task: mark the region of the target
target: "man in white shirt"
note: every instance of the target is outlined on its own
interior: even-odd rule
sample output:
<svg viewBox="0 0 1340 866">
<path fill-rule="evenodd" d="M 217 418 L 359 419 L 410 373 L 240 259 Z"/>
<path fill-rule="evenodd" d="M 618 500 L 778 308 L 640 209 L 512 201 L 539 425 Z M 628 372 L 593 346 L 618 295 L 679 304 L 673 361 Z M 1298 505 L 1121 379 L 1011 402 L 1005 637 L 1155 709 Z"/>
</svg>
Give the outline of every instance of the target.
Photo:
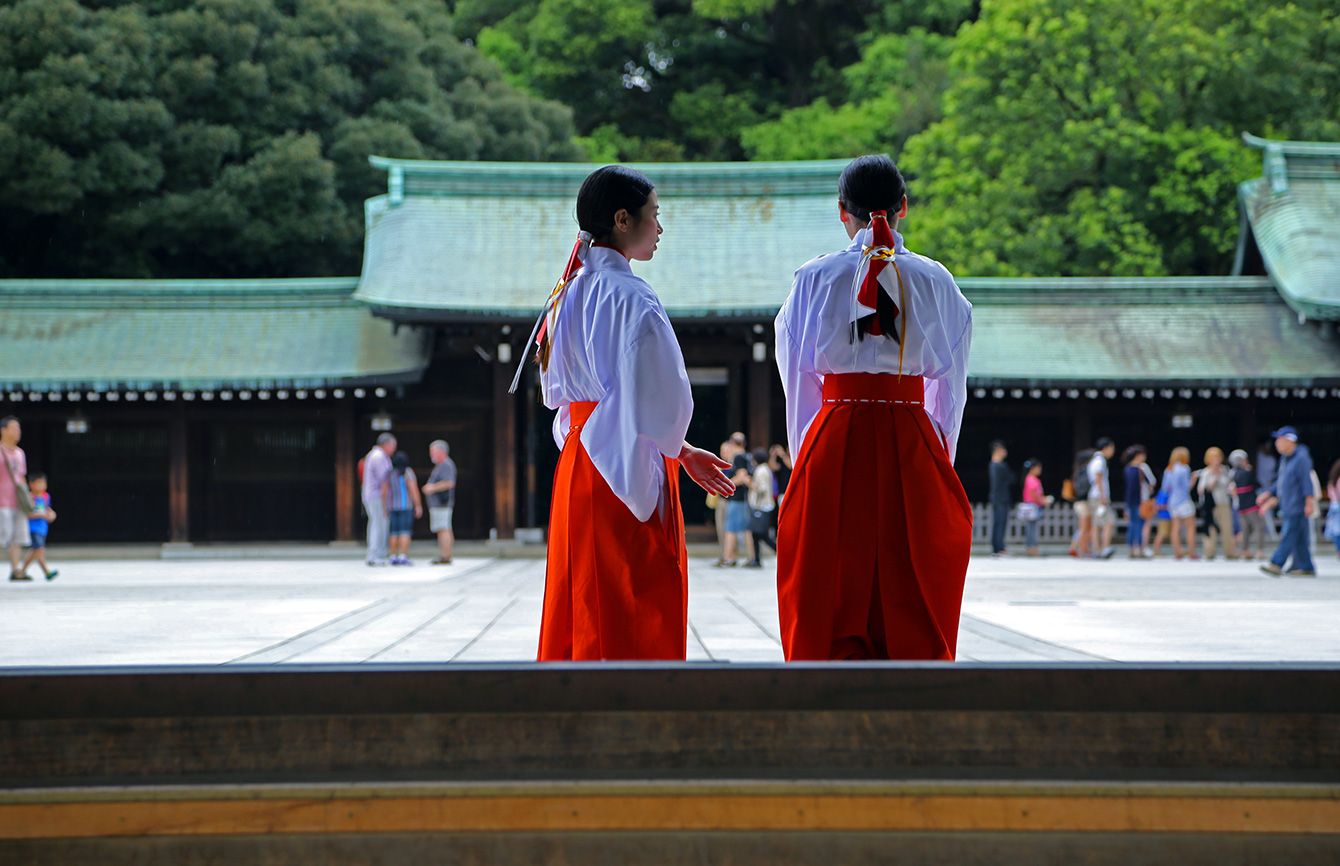
<svg viewBox="0 0 1340 866">
<path fill-rule="evenodd" d="M 1112 541 L 1115 527 L 1115 514 L 1111 505 L 1110 476 L 1108 462 L 1115 454 L 1115 445 L 1112 439 L 1102 436 L 1095 444 L 1095 452 L 1086 469 L 1090 485 L 1088 499 L 1092 515 L 1094 551 L 1097 557 L 1106 559 L 1113 555 Z"/>
</svg>

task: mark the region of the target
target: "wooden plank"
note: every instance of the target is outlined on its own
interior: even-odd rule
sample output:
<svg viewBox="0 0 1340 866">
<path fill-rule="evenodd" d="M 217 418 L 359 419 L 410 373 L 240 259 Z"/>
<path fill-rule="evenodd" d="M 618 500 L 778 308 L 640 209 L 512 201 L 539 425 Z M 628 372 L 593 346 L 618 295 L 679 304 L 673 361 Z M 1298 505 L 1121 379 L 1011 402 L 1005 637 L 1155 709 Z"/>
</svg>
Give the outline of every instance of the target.
<svg viewBox="0 0 1340 866">
<path fill-rule="evenodd" d="M 1120 664 L 1088 663 L 799 663 L 781 664 L 608 662 L 599 664 L 448 664 L 196 666 L 0 669 L 0 719 L 57 719 L 415 713 L 480 713 L 686 711 L 961 711 L 1125 713 L 1298 714 L 1340 717 L 1340 665 L 1324 663 L 1264 664 L 1178 663 Z"/>
<path fill-rule="evenodd" d="M 1068 832 L 1283 833 L 1340 834 L 1340 792 L 1332 788 L 1328 796 L 1096 796 L 984 794 L 840 795 L 807 794 L 625 794 L 491 795 L 196 799 L 184 790 L 181 799 L 0 804 L 0 839 L 335 833 L 594 831 L 723 831 Z"/>
</svg>

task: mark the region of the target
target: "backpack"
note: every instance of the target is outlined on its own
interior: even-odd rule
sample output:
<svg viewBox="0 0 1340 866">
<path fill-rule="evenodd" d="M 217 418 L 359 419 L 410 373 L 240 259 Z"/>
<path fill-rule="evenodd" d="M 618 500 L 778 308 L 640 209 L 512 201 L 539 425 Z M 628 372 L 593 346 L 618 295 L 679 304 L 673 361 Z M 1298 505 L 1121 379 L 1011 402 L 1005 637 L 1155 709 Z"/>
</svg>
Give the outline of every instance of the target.
<svg viewBox="0 0 1340 866">
<path fill-rule="evenodd" d="M 1087 470 L 1089 463 L 1096 452 L 1092 449 L 1083 449 L 1076 456 L 1076 467 L 1072 477 L 1075 499 L 1080 500 L 1087 499 L 1092 488 L 1091 481 Z"/>
</svg>

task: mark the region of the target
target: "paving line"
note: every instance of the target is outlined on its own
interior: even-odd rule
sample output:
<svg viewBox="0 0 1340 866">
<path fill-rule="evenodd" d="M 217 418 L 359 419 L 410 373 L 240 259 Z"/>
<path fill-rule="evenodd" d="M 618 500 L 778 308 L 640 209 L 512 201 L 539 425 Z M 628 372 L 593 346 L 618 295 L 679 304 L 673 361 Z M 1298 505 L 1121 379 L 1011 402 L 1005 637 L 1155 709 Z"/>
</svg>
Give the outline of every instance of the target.
<svg viewBox="0 0 1340 866">
<path fill-rule="evenodd" d="M 448 613 L 454 610 L 465 602 L 466 598 L 458 598 L 436 614 L 431 617 L 387 646 L 362 661 L 371 662 L 417 635 L 426 628 L 432 625 Z"/>
<path fill-rule="evenodd" d="M 475 644 L 512 608 L 517 605 L 519 600 L 513 597 L 493 618 L 486 626 L 482 629 L 468 642 L 448 660 L 453 661 L 458 658 L 467 651 Z"/>
<path fill-rule="evenodd" d="M 729 594 L 725 596 L 726 600 L 742 613 L 768 638 L 780 647 L 781 643 L 780 636 L 772 632 L 766 627 L 744 606 L 737 601 L 733 595 Z"/>
<path fill-rule="evenodd" d="M 991 622 L 970 614 L 962 613 L 960 621 L 960 629 L 968 631 L 976 636 L 1002 644 L 1015 649 L 1036 654 L 1047 660 L 1060 661 L 1101 661 L 1110 662 L 1116 660 L 1102 655 L 1090 653 L 1061 644 L 1046 640 L 1006 627 Z"/>
<path fill-rule="evenodd" d="M 411 602 L 419 600 L 425 585 L 416 584 L 387 595 L 367 605 L 334 618 L 290 637 L 223 663 L 227 665 L 237 664 L 249 661 L 253 663 L 281 663 L 304 653 L 317 649 L 343 637 L 370 623 L 380 619 Z M 459 574 L 445 576 L 432 582 L 429 586 L 439 586 L 451 581 L 467 577 L 494 564 L 498 560 L 486 560 Z M 289 647 L 301 642 L 301 648 L 276 658 L 263 658 L 268 655 L 276 655 L 282 648 Z M 356 621 L 328 636 L 321 635 L 323 631 L 331 630 L 354 617 Z M 319 639 L 304 641 L 304 638 L 315 638 L 320 634 Z M 370 613 L 380 607 L 386 608 L 375 613 Z"/>
</svg>

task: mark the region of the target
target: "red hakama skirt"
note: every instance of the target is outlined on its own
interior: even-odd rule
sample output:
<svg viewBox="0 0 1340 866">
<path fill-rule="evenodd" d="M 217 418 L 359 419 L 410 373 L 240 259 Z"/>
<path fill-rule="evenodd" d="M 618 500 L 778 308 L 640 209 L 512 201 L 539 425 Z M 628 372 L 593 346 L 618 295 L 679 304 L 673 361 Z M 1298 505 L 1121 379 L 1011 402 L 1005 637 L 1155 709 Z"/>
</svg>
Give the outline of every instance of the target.
<svg viewBox="0 0 1340 866">
<path fill-rule="evenodd" d="M 787 660 L 850 660 L 873 659 L 952 660 L 955 655 L 961 602 L 971 543 L 972 511 L 943 441 L 925 411 L 923 377 L 857 373 L 826 375 L 823 385 L 823 405 L 810 427 L 796 461 L 779 516 L 777 555 L 779 607 L 784 654 Z"/>
<path fill-rule="evenodd" d="M 679 460 L 666 458 L 667 487 L 664 494 L 664 510 L 641 523 L 615 494 L 593 464 L 580 439 L 580 429 L 597 405 L 593 402 L 571 403 L 571 427 L 556 468 L 550 521 L 545 592 L 538 655 L 540 661 L 587 660 L 685 660 L 687 637 L 687 558 L 682 511 L 679 501 Z"/>
</svg>

